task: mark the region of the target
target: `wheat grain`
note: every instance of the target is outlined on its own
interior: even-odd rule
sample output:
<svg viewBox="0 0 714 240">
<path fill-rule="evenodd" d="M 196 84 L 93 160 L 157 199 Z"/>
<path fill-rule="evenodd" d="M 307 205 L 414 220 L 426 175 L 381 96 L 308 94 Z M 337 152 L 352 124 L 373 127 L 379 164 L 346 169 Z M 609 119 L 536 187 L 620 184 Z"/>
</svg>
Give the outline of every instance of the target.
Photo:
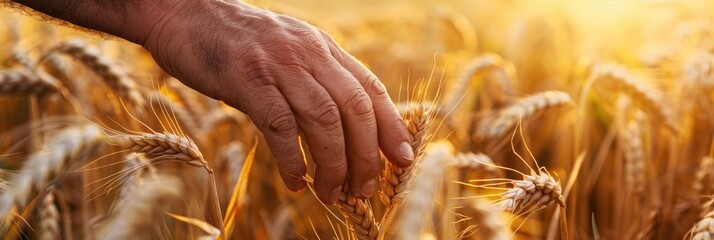
<svg viewBox="0 0 714 240">
<path fill-rule="evenodd" d="M 560 106 L 568 105 L 573 103 L 569 94 L 559 91 L 544 91 L 519 99 L 514 103 L 492 114 L 485 117 L 477 123 L 476 131 L 474 135 L 476 139 L 487 139 L 498 138 L 503 136 L 516 126 L 519 120 L 526 120 L 543 111 Z"/>
<path fill-rule="evenodd" d="M 695 179 L 692 186 L 694 190 L 697 194 L 704 194 L 705 190 L 705 186 L 711 187 L 711 180 L 714 176 L 714 159 L 710 156 L 706 156 L 702 158 L 695 174 Z"/>
</svg>

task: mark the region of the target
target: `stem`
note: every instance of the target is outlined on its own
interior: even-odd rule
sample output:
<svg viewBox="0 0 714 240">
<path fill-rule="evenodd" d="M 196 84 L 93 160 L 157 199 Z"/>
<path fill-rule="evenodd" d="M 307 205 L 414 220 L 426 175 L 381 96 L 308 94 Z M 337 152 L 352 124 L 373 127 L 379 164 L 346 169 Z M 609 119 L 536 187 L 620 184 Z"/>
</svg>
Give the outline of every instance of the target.
<svg viewBox="0 0 714 240">
<path fill-rule="evenodd" d="M 228 239 L 224 232 L 225 226 L 224 228 L 223 218 L 222 214 L 218 195 L 217 190 L 215 178 L 215 174 L 213 172 L 209 172 L 211 194 L 212 195 L 215 211 L 218 217 L 218 224 L 220 231 L 220 236 L 222 236 L 218 239 Z"/>
</svg>

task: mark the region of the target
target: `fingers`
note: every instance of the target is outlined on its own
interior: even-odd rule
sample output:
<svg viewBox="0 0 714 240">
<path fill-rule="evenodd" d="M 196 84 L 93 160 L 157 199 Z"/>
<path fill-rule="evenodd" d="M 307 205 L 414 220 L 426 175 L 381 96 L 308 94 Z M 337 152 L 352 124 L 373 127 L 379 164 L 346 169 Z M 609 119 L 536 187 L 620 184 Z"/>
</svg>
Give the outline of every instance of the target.
<svg viewBox="0 0 714 240">
<path fill-rule="evenodd" d="M 333 203 L 337 201 L 347 174 L 347 163 L 345 155 L 345 148 L 342 123 L 338 107 L 326 90 L 305 70 L 301 69 L 287 72 L 296 72 L 295 76 L 290 76 L 292 81 L 285 81 L 278 83 L 278 86 L 296 115 L 297 123 L 303 133 L 316 166 L 315 179 L 315 187 L 318 198 L 325 203 Z"/>
<path fill-rule="evenodd" d="M 380 160 L 377 131 L 377 125 L 371 99 L 356 79 L 348 71 L 332 58 L 328 58 L 326 61 L 312 69 L 313 74 L 318 82 L 323 86 L 335 101 L 341 113 L 348 163 L 349 183 L 351 194 L 358 197 L 368 198 L 372 196 L 376 185 L 376 177 L 379 173 L 380 166 Z"/>
<path fill-rule="evenodd" d="M 332 54 L 342 66 L 346 68 L 357 80 L 365 90 L 372 102 L 376 119 L 378 135 L 379 145 L 387 159 L 391 162 L 399 166 L 404 167 L 409 166 L 414 159 L 414 155 L 411 146 L 411 137 L 403 121 L 396 108 L 389 97 L 383 84 L 379 81 L 377 77 L 358 61 L 331 41 L 330 46 L 330 50 Z M 325 37 L 329 40 L 329 35 Z"/>
<path fill-rule="evenodd" d="M 306 167 L 303 154 L 298 143 L 298 126 L 291 109 L 287 102 L 275 86 L 268 84 L 260 84 L 251 88 L 248 88 L 252 90 L 234 94 L 239 96 L 235 96 L 226 98 L 226 103 L 236 108 L 245 110 L 252 118 L 256 126 L 264 135 L 274 157 L 281 177 L 288 188 L 293 191 L 300 191 L 308 185 L 302 177 L 306 175 Z M 252 101 L 249 105 L 239 99 L 263 99 L 263 101 Z"/>
</svg>

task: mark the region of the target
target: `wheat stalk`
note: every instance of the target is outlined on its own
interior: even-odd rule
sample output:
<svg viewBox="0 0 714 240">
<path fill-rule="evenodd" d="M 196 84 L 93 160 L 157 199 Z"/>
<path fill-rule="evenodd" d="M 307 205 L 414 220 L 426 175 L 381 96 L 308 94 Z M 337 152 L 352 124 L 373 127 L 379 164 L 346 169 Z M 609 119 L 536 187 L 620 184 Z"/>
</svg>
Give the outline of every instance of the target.
<svg viewBox="0 0 714 240">
<path fill-rule="evenodd" d="M 154 226 L 163 221 L 162 218 L 165 210 L 167 210 L 171 203 L 177 200 L 181 197 L 182 187 L 182 183 L 180 179 L 174 176 L 162 175 L 157 175 L 144 178 L 142 189 L 136 189 L 131 198 L 125 198 L 121 204 L 122 208 L 121 211 L 116 211 L 114 215 L 106 222 L 99 233 L 99 239 L 144 239 L 148 233 L 153 232 Z"/>
<path fill-rule="evenodd" d="M 559 91 L 544 91 L 521 98 L 511 105 L 499 110 L 493 114 L 485 117 L 477 123 L 475 135 L 475 139 L 487 139 L 498 138 L 503 136 L 515 127 L 519 120 L 526 120 L 543 111 L 560 106 L 568 105 L 573 103 L 569 94 Z"/>
<path fill-rule="evenodd" d="M 108 86 L 118 93 L 122 98 L 126 99 L 137 107 L 142 108 L 145 103 L 144 97 L 134 81 L 130 78 L 126 70 L 109 58 L 101 54 L 99 49 L 90 45 L 84 41 L 79 39 L 71 39 L 61 43 L 46 54 L 47 57 L 55 52 L 60 52 L 72 56 L 90 69 L 104 80 Z"/>
<path fill-rule="evenodd" d="M 78 164 L 84 159 L 90 156 L 89 152 L 95 149 L 101 141 L 103 136 L 101 130 L 93 124 L 88 124 L 81 126 L 71 127 L 65 128 L 55 134 L 44 144 L 40 150 L 32 154 L 25 162 L 19 174 L 11 181 L 12 183 L 10 190 L 3 193 L 0 199 L 0 218 L 7 220 L 13 207 L 21 209 L 51 182 L 58 178 L 57 176 L 64 174 L 73 164 Z"/>
</svg>

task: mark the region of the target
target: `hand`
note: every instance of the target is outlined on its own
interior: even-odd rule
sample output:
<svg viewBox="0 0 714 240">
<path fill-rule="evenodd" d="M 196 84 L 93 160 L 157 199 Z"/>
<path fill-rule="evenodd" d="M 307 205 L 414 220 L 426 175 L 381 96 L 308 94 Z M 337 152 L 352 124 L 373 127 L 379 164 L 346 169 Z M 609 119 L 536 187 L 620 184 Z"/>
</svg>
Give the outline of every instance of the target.
<svg viewBox="0 0 714 240">
<path fill-rule="evenodd" d="M 171 10 L 159 19 L 143 42 L 162 68 L 191 87 L 209 96 L 220 100 L 248 114 L 265 137 L 277 162 L 279 172 L 288 188 L 296 192 L 307 186 L 302 178 L 307 172 L 297 135 L 303 136 L 316 165 L 315 186 L 318 197 L 325 203 L 333 203 L 338 199 L 343 184 L 348 182 L 352 194 L 359 197 L 370 197 L 375 189 L 380 167 L 380 146 L 387 159 L 399 166 L 408 166 L 414 158 L 410 145 L 411 139 L 402 120 L 381 82 L 360 63 L 342 49 L 324 32 L 300 20 L 247 6 L 241 3 L 229 3 L 221 1 L 184 1 L 190 2 Z"/>
</svg>

